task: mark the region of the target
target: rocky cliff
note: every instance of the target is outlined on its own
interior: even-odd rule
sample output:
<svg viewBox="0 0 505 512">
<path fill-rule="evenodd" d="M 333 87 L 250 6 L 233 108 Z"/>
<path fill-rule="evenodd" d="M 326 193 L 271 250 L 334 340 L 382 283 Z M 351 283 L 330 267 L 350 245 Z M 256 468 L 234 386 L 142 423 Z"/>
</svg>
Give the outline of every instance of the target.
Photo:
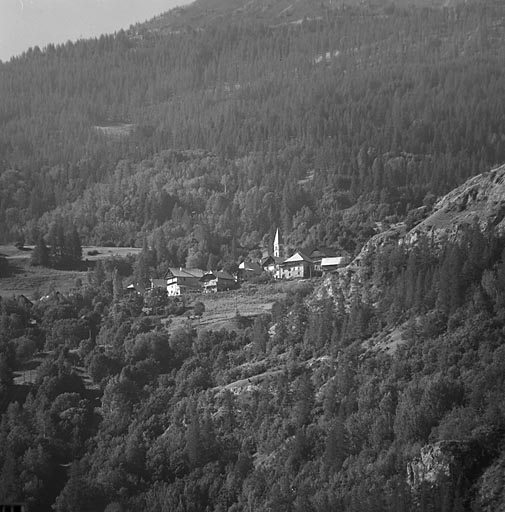
<svg viewBox="0 0 505 512">
<path fill-rule="evenodd" d="M 492 229 L 501 234 L 505 234 L 505 164 L 499 167 L 474 177 L 438 200 L 430 210 L 424 206 L 414 211 L 412 217 L 417 219 L 417 223 L 408 230 L 407 223 L 401 223 L 391 226 L 371 238 L 364 246 L 349 268 L 358 268 L 366 258 L 369 253 L 382 246 L 393 244 L 415 244 L 423 235 L 436 243 L 444 239 L 455 239 L 464 227 L 477 223 L 482 230 Z"/>
<path fill-rule="evenodd" d="M 412 488 L 417 489 L 423 484 L 438 485 L 450 481 L 456 481 L 464 474 L 468 474 L 470 470 L 482 460 L 485 455 L 482 447 L 478 442 L 472 441 L 465 441 L 449 440 L 447 441 L 442 441 L 422 447 L 420 454 L 407 465 L 407 481 Z"/>
<path fill-rule="evenodd" d="M 505 233 L 505 164 L 493 170 L 474 177 L 449 193 L 436 202 L 430 215 L 408 232 L 405 238 L 407 242 L 414 242 L 423 234 L 430 236 L 436 241 L 443 237 L 455 237 L 463 226 L 478 223 L 481 229 L 494 229 L 500 233 Z"/>
<path fill-rule="evenodd" d="M 359 290 L 363 302 L 374 303 L 375 290 L 362 286 L 366 279 L 363 270 L 367 268 L 367 258 L 381 247 L 406 244 L 411 245 L 415 244 L 424 236 L 436 244 L 446 240 L 454 240 L 462 233 L 465 226 L 478 224 L 482 230 L 490 229 L 505 235 L 505 164 L 494 169 L 474 177 L 441 198 L 430 208 L 424 206 L 409 213 L 409 220 L 387 227 L 370 239 L 351 263 L 334 274 L 327 277 L 316 293 L 316 297 L 331 296 L 338 303 L 343 303 L 345 307 L 349 307 L 351 297 Z"/>
</svg>

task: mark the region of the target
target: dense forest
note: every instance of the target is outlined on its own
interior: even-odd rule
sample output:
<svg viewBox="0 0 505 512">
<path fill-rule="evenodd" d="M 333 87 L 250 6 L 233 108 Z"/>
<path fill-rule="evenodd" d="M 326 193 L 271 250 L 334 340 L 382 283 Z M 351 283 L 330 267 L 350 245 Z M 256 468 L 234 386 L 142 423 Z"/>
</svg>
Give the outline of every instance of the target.
<svg viewBox="0 0 505 512">
<path fill-rule="evenodd" d="M 158 317 L 141 316 L 142 299 L 123 290 L 118 270 L 97 267 L 71 295 L 54 294 L 32 305 L 22 300 L 1 300 L 0 369 L 2 392 L 0 435 L 0 500 L 26 502 L 31 510 L 84 511 L 96 510 L 211 511 L 427 511 L 498 511 L 504 504 L 503 484 L 505 419 L 504 356 L 505 240 L 472 226 L 441 250 L 423 238 L 414 248 L 395 244 L 369 253 L 359 271 L 360 287 L 342 286 L 349 273 L 322 283 L 304 282 L 291 289 L 286 299 L 275 304 L 270 314 L 249 319 L 236 316 L 234 329 L 198 330 L 190 321 L 173 330 Z M 13 373 L 42 350 L 46 355 L 31 385 L 13 385 Z M 185 312 L 184 302 L 166 304 L 169 319 Z M 83 382 L 82 369 L 96 385 Z M 390 341 L 400 331 L 400 343 Z"/>
<path fill-rule="evenodd" d="M 431 201 L 467 178 L 505 160 L 504 6 L 499 2 L 488 1 L 442 9 L 387 7 L 339 7 L 323 3 L 299 22 L 269 23 L 250 17 L 222 17 L 202 27 L 160 31 L 163 19 L 98 39 L 32 49 L 0 67 L 0 238 L 13 241 L 23 236 L 31 243 L 63 218 L 75 224 L 84 243 L 142 245 L 144 237 L 172 240 L 176 247 L 159 261 L 172 264 L 183 262 L 191 250 L 216 262 L 259 248 L 280 225 L 290 246 L 327 244 L 354 252 L 373 230 L 377 221 L 394 222 L 412 208 Z"/>
<path fill-rule="evenodd" d="M 415 237 L 373 239 L 400 225 L 405 233 L 430 212 L 435 200 L 466 180 L 505 160 L 505 4 L 490 0 L 433 8 L 373 3 L 354 6 L 325 0 L 297 3 L 293 15 L 256 17 L 245 9 L 192 19 L 194 11 L 180 10 L 114 35 L 31 50 L 0 65 L 0 240 L 35 245 L 30 263 L 62 269 L 79 267 L 83 243 L 143 247 L 137 259 L 109 258 L 81 275 L 70 293 L 0 298 L 0 502 L 26 503 L 30 512 L 208 511 L 495 512 L 505 508 L 505 237 L 496 227 L 503 219 L 503 202 L 498 201 L 485 230 L 479 223 L 446 227 L 448 236 L 418 230 Z M 204 329 L 200 323 L 208 297 L 169 298 L 160 290 L 142 296 L 124 285 L 163 275 L 169 265 L 228 269 L 244 257 L 259 258 L 279 226 L 287 248 L 325 246 L 360 256 L 347 267 L 327 278 L 275 284 L 284 294 L 267 313 L 251 318 L 237 313 L 226 329 Z M 462 212 L 478 193 L 474 189 L 448 207 Z M 0 254 L 0 277 L 18 271 Z M 244 295 L 262 284 L 244 284 Z"/>
</svg>

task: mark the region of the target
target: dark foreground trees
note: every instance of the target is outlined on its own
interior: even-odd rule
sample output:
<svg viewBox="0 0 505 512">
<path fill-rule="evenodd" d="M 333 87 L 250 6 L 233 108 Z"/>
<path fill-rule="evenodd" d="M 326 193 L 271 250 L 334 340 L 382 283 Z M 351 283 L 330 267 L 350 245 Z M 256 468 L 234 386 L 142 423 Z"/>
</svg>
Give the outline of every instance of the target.
<svg viewBox="0 0 505 512">
<path fill-rule="evenodd" d="M 49 248 L 43 234 L 39 234 L 34 248 L 30 260 L 31 265 L 38 266 L 51 267 L 61 269 L 74 269 L 80 267 L 82 256 L 82 250 L 80 237 L 75 226 L 71 225 L 65 229 L 61 222 L 55 222 L 51 227 L 47 236 L 49 243 Z"/>
<path fill-rule="evenodd" d="M 233 322 L 228 329 L 195 331 L 187 319 L 173 327 L 130 307 L 128 297 L 113 293 L 110 279 L 67 297 L 59 295 L 31 306 L 15 301 L 2 301 L 0 340 L 0 371 L 2 379 L 0 434 L 0 491 L 11 500 L 25 501 L 36 507 L 76 512 L 95 508 L 157 510 L 294 510 L 368 512 L 415 511 L 498 510 L 504 505 L 500 490 L 505 422 L 503 307 L 505 297 L 503 240 L 488 233 L 479 235 L 470 228 L 457 240 L 441 248 L 423 244 L 379 249 L 363 263 L 360 287 L 344 288 L 332 298 L 311 293 L 306 283 L 295 288 L 273 311 L 250 322 Z M 40 349 L 45 344 L 53 349 L 36 371 L 36 382 L 28 389 L 13 384 L 13 376 L 31 357 L 30 339 Z M 423 472 L 413 472 L 423 453 L 440 454 L 441 471 L 434 481 L 423 481 Z M 91 376 L 96 386 L 84 383 L 76 369 Z M 466 255 L 460 266 L 454 267 L 458 251 Z M 82 332 L 77 328 L 85 319 L 88 325 Z M 39 332 L 33 331 L 33 319 L 40 324 Z M 389 262 L 383 273 L 377 262 Z"/>
</svg>

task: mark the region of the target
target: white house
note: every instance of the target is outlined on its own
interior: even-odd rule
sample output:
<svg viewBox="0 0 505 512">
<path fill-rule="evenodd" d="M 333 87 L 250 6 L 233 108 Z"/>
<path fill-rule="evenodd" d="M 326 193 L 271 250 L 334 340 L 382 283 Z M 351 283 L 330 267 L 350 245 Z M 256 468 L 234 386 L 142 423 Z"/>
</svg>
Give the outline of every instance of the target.
<svg viewBox="0 0 505 512">
<path fill-rule="evenodd" d="M 279 277 L 285 279 L 292 279 L 309 278 L 313 276 L 314 268 L 313 261 L 307 256 L 300 251 L 296 251 L 296 252 L 279 265 Z"/>
<path fill-rule="evenodd" d="M 167 292 L 168 296 L 178 296 L 191 293 L 198 293 L 202 292 L 202 286 L 200 280 L 204 273 L 204 272 L 198 269 L 169 268 L 169 269 L 165 275 Z"/>
</svg>

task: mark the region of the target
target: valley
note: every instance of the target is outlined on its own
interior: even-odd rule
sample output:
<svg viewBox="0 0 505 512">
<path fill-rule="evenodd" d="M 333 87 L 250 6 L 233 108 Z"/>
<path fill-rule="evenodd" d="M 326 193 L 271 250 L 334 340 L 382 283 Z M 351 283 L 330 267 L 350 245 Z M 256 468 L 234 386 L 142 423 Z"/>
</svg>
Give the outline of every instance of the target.
<svg viewBox="0 0 505 512">
<path fill-rule="evenodd" d="M 218 512 L 495 512 L 504 509 L 505 449 L 505 4 L 497 0 L 387 0 L 345 1 L 199 0 L 113 34 L 30 50 L 0 67 L 0 505 L 20 504 L 29 512 L 213 511 Z"/>
</svg>

